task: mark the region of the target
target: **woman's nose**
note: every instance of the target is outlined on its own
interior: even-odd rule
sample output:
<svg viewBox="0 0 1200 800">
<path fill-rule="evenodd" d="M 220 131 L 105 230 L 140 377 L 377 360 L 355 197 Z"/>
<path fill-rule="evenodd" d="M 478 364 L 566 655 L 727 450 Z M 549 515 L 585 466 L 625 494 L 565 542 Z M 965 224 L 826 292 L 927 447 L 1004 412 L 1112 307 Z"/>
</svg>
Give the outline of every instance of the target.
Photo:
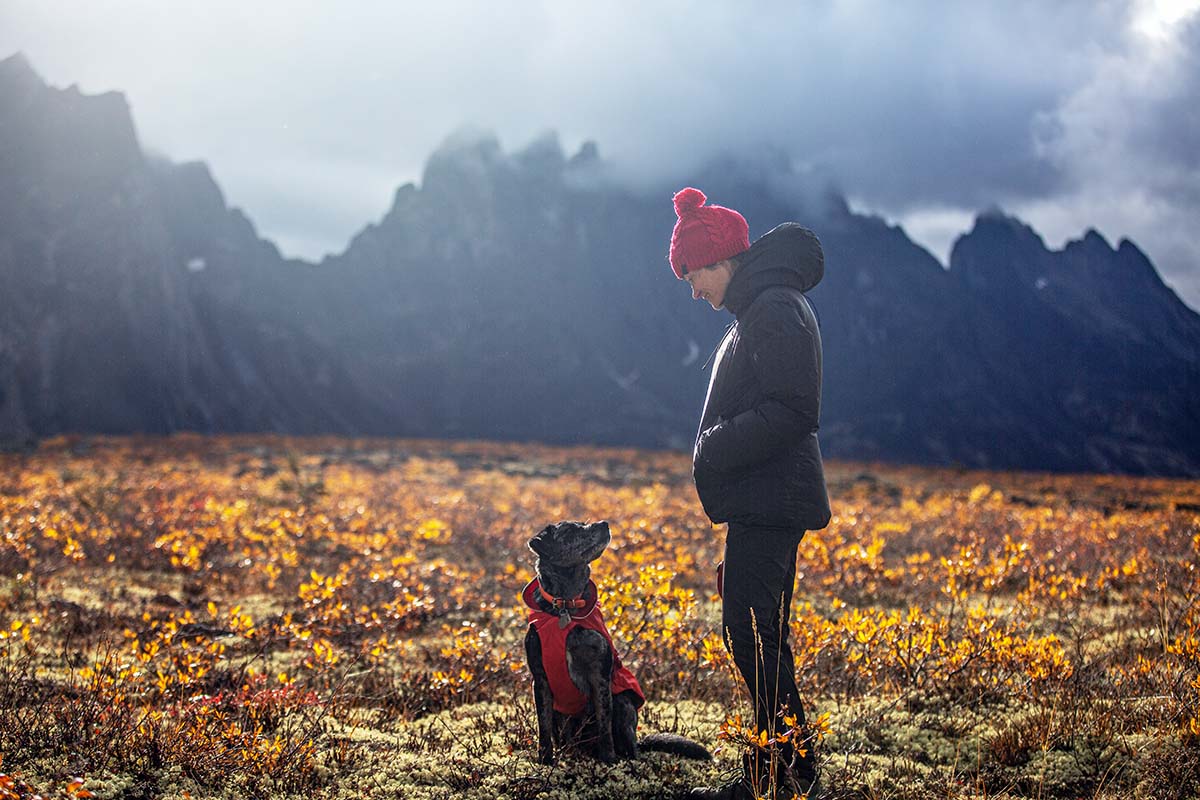
<svg viewBox="0 0 1200 800">
<path fill-rule="evenodd" d="M 699 289 L 694 285 L 691 286 L 693 300 L 698 300 L 700 296 Z"/>
</svg>

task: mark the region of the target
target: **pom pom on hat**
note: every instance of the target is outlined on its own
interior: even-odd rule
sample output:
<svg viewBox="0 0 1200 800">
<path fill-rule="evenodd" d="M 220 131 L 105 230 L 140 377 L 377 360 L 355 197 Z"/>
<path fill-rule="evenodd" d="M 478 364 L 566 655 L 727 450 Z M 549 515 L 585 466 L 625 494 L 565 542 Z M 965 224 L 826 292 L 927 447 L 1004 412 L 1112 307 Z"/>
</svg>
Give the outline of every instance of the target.
<svg viewBox="0 0 1200 800">
<path fill-rule="evenodd" d="M 702 206 L 707 200 L 706 196 L 699 190 L 691 187 L 687 187 L 676 193 L 673 198 L 674 206 L 676 213 L 678 217 L 683 217 L 685 213 L 696 210 Z"/>
<path fill-rule="evenodd" d="M 686 274 L 734 256 L 750 248 L 748 226 L 743 216 L 735 210 L 715 205 L 705 205 L 707 198 L 698 188 L 686 187 L 672 196 L 678 219 L 673 231 L 669 253 L 669 262 L 676 277 L 682 280 Z"/>
</svg>

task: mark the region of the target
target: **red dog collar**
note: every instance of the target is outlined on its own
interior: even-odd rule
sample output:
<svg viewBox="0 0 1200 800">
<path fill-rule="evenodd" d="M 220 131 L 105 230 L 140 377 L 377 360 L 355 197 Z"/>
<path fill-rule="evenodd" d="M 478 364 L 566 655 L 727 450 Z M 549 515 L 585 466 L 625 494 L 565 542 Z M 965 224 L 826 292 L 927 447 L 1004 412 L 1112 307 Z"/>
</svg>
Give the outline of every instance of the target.
<svg viewBox="0 0 1200 800">
<path fill-rule="evenodd" d="M 571 617 L 577 619 L 585 617 L 596 607 L 598 593 L 594 582 L 590 578 L 582 596 L 574 598 L 563 598 L 555 597 L 544 590 L 536 576 L 526 586 L 522 592 L 522 600 L 530 608 L 536 610 L 542 610 L 535 598 L 540 597 L 552 606 L 558 614 L 567 614 Z"/>
<path fill-rule="evenodd" d="M 587 602 L 582 596 L 572 599 L 561 598 L 555 597 L 546 592 L 539 584 L 538 590 L 541 597 L 557 609 L 580 609 L 587 606 Z"/>
</svg>

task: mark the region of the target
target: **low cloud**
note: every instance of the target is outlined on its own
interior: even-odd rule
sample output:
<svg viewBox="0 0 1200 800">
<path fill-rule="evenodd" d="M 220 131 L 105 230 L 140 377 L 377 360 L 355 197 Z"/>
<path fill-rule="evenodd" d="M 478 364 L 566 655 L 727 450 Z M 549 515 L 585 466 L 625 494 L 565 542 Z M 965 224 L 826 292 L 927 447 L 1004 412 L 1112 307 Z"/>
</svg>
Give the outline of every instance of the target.
<svg viewBox="0 0 1200 800">
<path fill-rule="evenodd" d="M 1124 47 L 1098 58 L 1093 77 L 1040 119 L 1039 154 L 1069 180 L 1058 196 L 1031 199 L 1015 210 L 1036 224 L 1051 242 L 1078 235 L 1081 220 L 1114 239 L 1131 238 L 1149 253 L 1163 275 L 1194 308 L 1200 306 L 1200 242 L 1194 222 L 1200 218 L 1200 58 L 1200 16 L 1193 12 L 1168 29 L 1131 27 Z"/>
<path fill-rule="evenodd" d="M 506 148 L 518 148 L 548 129 L 558 130 L 568 151 L 592 139 L 625 182 L 643 186 L 679 179 L 718 154 L 784 150 L 802 169 L 834 177 L 859 206 L 914 225 L 913 236 L 944 252 L 950 224 L 992 204 L 1025 216 L 1054 243 L 1096 226 L 1110 238 L 1133 237 L 1195 306 L 1200 304 L 1196 235 L 1189 231 L 1196 210 L 1197 42 L 1194 2 L 1095 3 L 1088 0 L 945 3 L 578 4 L 551 2 L 357 5 L 337 8 L 318 2 L 211 3 L 193 10 L 146 0 L 78 4 L 41 0 L 9 0 L 0 11 L 0 56 L 21 49 L 53 84 L 126 92 L 144 141 L 177 159 L 207 160 L 228 196 L 289 252 L 315 257 L 342 247 L 357 230 L 386 211 L 396 184 L 419 179 L 424 161 L 447 134 L 467 123 L 496 131 Z"/>
</svg>

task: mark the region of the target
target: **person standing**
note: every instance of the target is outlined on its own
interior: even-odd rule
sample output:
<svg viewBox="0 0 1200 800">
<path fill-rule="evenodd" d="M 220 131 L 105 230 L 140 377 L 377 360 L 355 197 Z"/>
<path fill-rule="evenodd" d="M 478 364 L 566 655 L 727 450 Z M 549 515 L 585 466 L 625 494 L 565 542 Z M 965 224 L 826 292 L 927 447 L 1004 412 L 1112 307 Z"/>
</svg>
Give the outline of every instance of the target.
<svg viewBox="0 0 1200 800">
<path fill-rule="evenodd" d="M 771 734 L 782 729 L 785 715 L 804 729 L 804 710 L 796 687 L 789 625 L 798 544 L 806 531 L 826 527 L 830 512 L 818 439 L 822 359 L 821 340 L 816 316 L 805 294 L 823 278 L 823 248 L 813 232 L 793 222 L 779 225 L 750 245 L 747 221 L 735 210 L 707 203 L 704 193 L 688 186 L 673 197 L 677 218 L 670 243 L 669 261 L 676 278 L 689 282 L 693 298 L 733 313 L 735 319 L 718 345 L 693 453 L 693 477 L 703 509 L 714 524 L 727 524 L 723 567 L 718 573 L 724 640 L 755 704 L 755 725 Z M 780 746 L 773 772 L 766 753 L 757 749 L 743 755 L 743 776 L 720 788 L 694 788 L 688 796 L 697 800 L 742 800 L 761 796 L 773 788 L 776 797 L 816 796 L 817 768 L 811 744 L 796 749 L 790 741 Z"/>
</svg>

